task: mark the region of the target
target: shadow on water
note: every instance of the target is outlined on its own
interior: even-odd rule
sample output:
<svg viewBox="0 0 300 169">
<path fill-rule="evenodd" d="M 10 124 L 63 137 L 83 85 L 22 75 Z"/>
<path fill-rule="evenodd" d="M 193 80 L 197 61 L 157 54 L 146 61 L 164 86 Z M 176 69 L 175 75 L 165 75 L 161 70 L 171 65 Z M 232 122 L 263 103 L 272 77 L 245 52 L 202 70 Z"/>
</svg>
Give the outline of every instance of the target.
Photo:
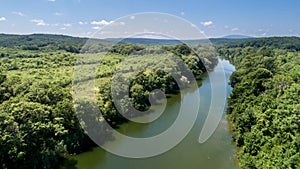
<svg viewBox="0 0 300 169">
<path fill-rule="evenodd" d="M 67 158 L 69 159 L 66 159 L 60 169 L 78 169 L 76 165 L 77 165 L 78 161 L 77 160 L 72 158 Z"/>
</svg>

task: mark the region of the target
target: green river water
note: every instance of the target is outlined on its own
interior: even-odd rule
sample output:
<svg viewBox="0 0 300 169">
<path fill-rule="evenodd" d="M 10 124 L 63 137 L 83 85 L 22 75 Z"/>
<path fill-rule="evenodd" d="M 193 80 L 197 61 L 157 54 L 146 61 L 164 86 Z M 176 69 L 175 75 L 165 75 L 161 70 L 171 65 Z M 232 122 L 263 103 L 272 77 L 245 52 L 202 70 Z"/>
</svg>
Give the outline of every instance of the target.
<svg viewBox="0 0 300 169">
<path fill-rule="evenodd" d="M 204 143 L 200 144 L 198 141 L 199 136 L 205 120 L 207 116 L 211 101 L 211 86 L 208 76 L 203 79 L 199 88 L 195 91 L 184 91 L 185 94 L 183 99 L 189 99 L 191 92 L 200 92 L 200 108 L 196 122 L 192 129 L 185 139 L 172 149 L 160 155 L 154 157 L 141 159 L 135 159 L 120 157 L 112 154 L 100 148 L 95 148 L 91 151 L 76 155 L 70 158 L 77 163 L 76 166 L 66 168 L 71 169 L 77 168 L 78 169 L 232 169 L 239 168 L 235 156 L 235 147 L 232 142 L 232 134 L 229 129 L 229 125 L 226 119 L 225 111 L 224 109 L 223 117 L 218 127 L 212 136 Z M 180 95 L 172 95 L 168 100 L 167 106 L 162 116 L 153 122 L 148 124 L 140 124 L 131 122 L 121 125 L 118 131 L 129 136 L 140 137 L 144 137 L 156 135 L 167 129 L 174 121 L 176 119 L 181 102 L 181 96 Z M 220 60 L 218 66 L 223 65 L 225 71 L 227 83 L 230 75 L 235 69 L 227 60 Z M 107 144 L 117 145 L 122 144 L 122 140 L 109 141 Z M 208 74 L 210 76 L 215 76 L 219 73 L 218 69 L 216 69 Z M 155 115 L 155 111 L 154 113 L 138 118 L 148 118 Z M 227 94 L 229 95 L 231 91 L 231 87 L 227 85 Z M 188 104 L 195 104 L 191 99 Z"/>
</svg>

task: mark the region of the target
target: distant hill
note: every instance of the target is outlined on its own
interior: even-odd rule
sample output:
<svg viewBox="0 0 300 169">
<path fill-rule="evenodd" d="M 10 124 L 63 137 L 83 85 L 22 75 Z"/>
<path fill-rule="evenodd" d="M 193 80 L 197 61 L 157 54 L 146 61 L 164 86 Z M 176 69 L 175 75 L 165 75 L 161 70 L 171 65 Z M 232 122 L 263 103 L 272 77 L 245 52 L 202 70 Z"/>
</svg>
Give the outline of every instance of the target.
<svg viewBox="0 0 300 169">
<path fill-rule="evenodd" d="M 221 45 L 229 47 L 243 47 L 250 46 L 255 47 L 270 46 L 278 48 L 294 50 L 300 51 L 300 37 L 272 37 L 256 38 L 248 36 L 242 35 L 230 35 L 222 38 L 210 38 L 208 42 L 208 40 L 183 40 L 183 41 L 172 39 L 159 39 L 137 38 L 129 38 L 123 39 L 119 38 L 105 39 L 94 39 L 94 41 L 100 44 L 104 47 L 109 44 L 118 42 L 125 43 L 129 43 L 141 45 L 174 45 L 183 43 L 199 45 L 208 44 L 212 44 L 217 46 Z M 18 47 L 23 49 L 32 50 L 41 50 L 39 49 L 55 50 L 60 49 L 68 51 L 74 51 L 79 52 L 82 46 L 87 42 L 88 38 L 84 38 L 68 36 L 64 35 L 44 34 L 18 35 L 0 34 L 0 46 L 7 47 Z"/>
<path fill-rule="evenodd" d="M 248 46 L 258 48 L 263 47 L 267 47 L 279 49 L 285 49 L 293 51 L 293 50 L 300 51 L 300 37 L 264 37 L 262 38 L 257 38 L 237 39 L 228 39 L 224 38 L 212 39 L 211 40 L 214 45 L 220 45 L 224 46 L 228 48 L 235 48 L 240 47 L 238 48 L 243 48 Z"/>
<path fill-rule="evenodd" d="M 246 39 L 253 38 L 253 37 L 245 35 L 227 35 L 229 36 L 225 36 L 221 38 L 230 39 Z"/>
<path fill-rule="evenodd" d="M 196 45 L 203 44 L 201 45 L 211 44 L 210 39 L 203 39 L 185 40 L 167 39 L 159 39 L 141 38 L 127 38 L 123 39 L 119 38 L 110 38 L 104 40 L 112 42 L 129 43 L 143 45 L 175 45 L 184 43 L 192 45 Z"/>
<path fill-rule="evenodd" d="M 81 45 L 85 43 L 87 39 L 88 38 L 81 38 L 63 35 L 47 34 L 40 34 L 22 35 L 4 34 L 0 34 L 0 46 L 8 47 L 19 46 L 25 46 L 36 45 L 40 46 L 53 45 L 63 44 L 74 45 Z"/>
<path fill-rule="evenodd" d="M 168 39 L 158 39 L 142 38 L 127 38 L 123 39 L 119 38 L 108 38 L 110 39 L 105 39 L 105 40 L 113 42 L 117 42 L 128 43 L 144 45 L 174 45 L 182 43 L 182 42 L 178 40 Z"/>
</svg>

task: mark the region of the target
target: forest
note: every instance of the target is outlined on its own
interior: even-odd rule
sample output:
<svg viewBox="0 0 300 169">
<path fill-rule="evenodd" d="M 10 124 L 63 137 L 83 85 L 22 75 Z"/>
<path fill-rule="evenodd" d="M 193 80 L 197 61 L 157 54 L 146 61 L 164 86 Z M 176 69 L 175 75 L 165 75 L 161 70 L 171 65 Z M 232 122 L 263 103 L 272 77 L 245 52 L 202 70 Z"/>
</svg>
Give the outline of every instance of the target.
<svg viewBox="0 0 300 169">
<path fill-rule="evenodd" d="M 74 67 L 80 51 L 96 57 L 100 54 L 105 55 L 97 72 L 95 81 L 97 88 L 97 107 L 90 107 L 100 109 L 106 121 L 115 128 L 127 120 L 118 113 L 111 97 L 111 82 L 120 64 L 125 58 L 129 57 L 129 64 L 123 66 L 118 78 L 125 78 L 131 75 L 129 70 L 136 69 L 140 70 L 133 80 L 130 86 L 130 102 L 137 110 L 146 111 L 150 105 L 148 98 L 153 89 L 160 89 L 167 94 L 176 93 L 179 86 L 167 71 L 168 67 L 180 63 L 175 58 L 180 58 L 198 80 L 208 71 L 212 70 L 218 61 L 215 50 L 211 48 L 196 46 L 192 49 L 185 44 L 167 45 L 142 45 L 123 43 L 116 44 L 112 48 L 108 48 L 110 41 L 96 40 L 92 45 L 88 45 L 83 48 L 86 39 L 57 35 L 2 35 L 0 37 L 0 123 L 0 158 L 1 168 L 8 169 L 21 167 L 25 169 L 58 168 L 68 156 L 86 151 L 96 146 L 84 130 L 88 125 L 82 126 L 78 116 L 82 116 L 85 112 L 80 112 L 80 108 L 89 102 L 85 101 L 73 102 L 71 91 Z M 185 72 L 174 70 L 174 76 L 178 76 L 182 84 L 187 87 L 190 79 Z M 103 130 L 103 142 L 113 139 L 110 135 L 110 131 Z M 90 120 L 100 125 L 99 117 L 89 116 Z M 95 61 L 86 61 L 83 65 L 90 66 L 98 63 Z M 121 85 L 114 89 L 121 94 L 124 90 Z M 156 66 L 141 69 L 150 63 Z M 79 109 L 79 114 L 75 113 L 75 108 Z M 122 105 L 123 109 L 127 109 L 127 105 Z M 138 116 L 142 114 L 133 114 L 130 116 Z M 129 109 L 124 112 L 130 114 Z M 196 55 L 201 52 L 202 56 Z"/>
<path fill-rule="evenodd" d="M 0 34 L 0 164 L 0 168 L 8 169 L 21 167 L 25 169 L 58 168 L 68 156 L 86 151 L 97 145 L 87 135 L 83 128 L 92 126 L 81 126 L 81 122 L 77 117 L 75 109 L 88 102 L 74 103 L 71 92 L 74 67 L 80 52 L 85 52 L 92 56 L 105 55 L 97 72 L 95 82 L 97 89 L 97 105 L 110 125 L 116 128 L 127 121 L 117 111 L 111 96 L 111 84 L 114 77 L 125 79 L 132 76 L 131 71 L 136 69 L 140 70 L 131 83 L 129 90 L 130 103 L 137 109 L 143 111 L 148 110 L 150 103 L 148 99 L 153 89 L 160 89 L 168 94 L 178 92 L 178 83 L 167 73 L 169 65 L 178 65 L 178 60 L 172 58 L 177 55 L 181 59 L 198 80 L 217 65 L 218 59 L 214 48 L 210 48 L 200 45 L 191 47 L 174 41 L 161 42 L 156 45 L 151 41 L 143 39 L 143 43 L 118 43 L 111 48 L 107 47 L 113 42 L 108 40 L 94 40 L 93 45 L 82 47 L 88 39 L 57 35 L 45 35 L 41 34 L 27 35 L 10 35 Z M 238 70 L 231 75 L 230 82 L 233 89 L 228 102 L 228 117 L 233 125 L 233 139 L 238 148 L 238 158 L 241 168 L 271 168 L 275 166 L 279 168 L 300 168 L 300 158 L 300 39 L 296 37 L 276 37 L 272 38 L 257 38 L 236 40 L 226 39 L 210 39 L 221 57 L 230 60 Z M 188 87 L 189 77 L 186 72 L 175 70 L 173 75 L 179 77 L 183 86 Z M 112 139 L 109 131 L 104 130 L 103 142 Z M 126 58 L 128 63 L 119 72 L 119 66 Z M 114 89 L 122 96 L 123 86 L 118 86 Z M 89 66 L 98 63 L 94 61 L 88 61 L 82 64 Z M 126 109 L 128 105 L 122 105 L 126 113 L 132 113 Z M 142 69 L 151 62 L 154 66 Z M 90 120 L 102 123 L 92 116 Z M 134 117 L 141 114 L 130 114 Z"/>
<path fill-rule="evenodd" d="M 237 70 L 230 76 L 230 85 L 234 88 L 229 98 L 227 111 L 228 117 L 233 124 L 234 140 L 238 148 L 238 158 L 241 168 L 300 168 L 300 82 L 300 65 L 299 38 L 292 37 L 290 38 L 267 38 L 246 40 L 233 44 L 227 44 L 219 46 L 219 54 L 234 64 Z"/>
</svg>

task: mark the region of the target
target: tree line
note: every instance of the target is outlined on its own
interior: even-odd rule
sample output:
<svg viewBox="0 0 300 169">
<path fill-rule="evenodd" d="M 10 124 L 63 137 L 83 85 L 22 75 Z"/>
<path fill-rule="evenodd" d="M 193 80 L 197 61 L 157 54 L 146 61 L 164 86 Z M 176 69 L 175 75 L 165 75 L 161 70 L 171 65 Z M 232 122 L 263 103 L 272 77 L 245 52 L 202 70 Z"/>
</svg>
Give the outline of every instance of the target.
<svg viewBox="0 0 300 169">
<path fill-rule="evenodd" d="M 233 124 L 234 140 L 239 148 L 237 154 L 241 168 L 300 168 L 300 84 L 300 66 L 299 38 L 264 38 L 260 40 L 248 40 L 238 45 L 221 46 L 219 49 L 220 54 L 231 61 L 235 66 L 237 70 L 230 76 L 230 85 L 234 88 L 229 99 L 227 113 Z M 295 39 L 297 39 L 294 47 L 290 46 Z"/>
</svg>

